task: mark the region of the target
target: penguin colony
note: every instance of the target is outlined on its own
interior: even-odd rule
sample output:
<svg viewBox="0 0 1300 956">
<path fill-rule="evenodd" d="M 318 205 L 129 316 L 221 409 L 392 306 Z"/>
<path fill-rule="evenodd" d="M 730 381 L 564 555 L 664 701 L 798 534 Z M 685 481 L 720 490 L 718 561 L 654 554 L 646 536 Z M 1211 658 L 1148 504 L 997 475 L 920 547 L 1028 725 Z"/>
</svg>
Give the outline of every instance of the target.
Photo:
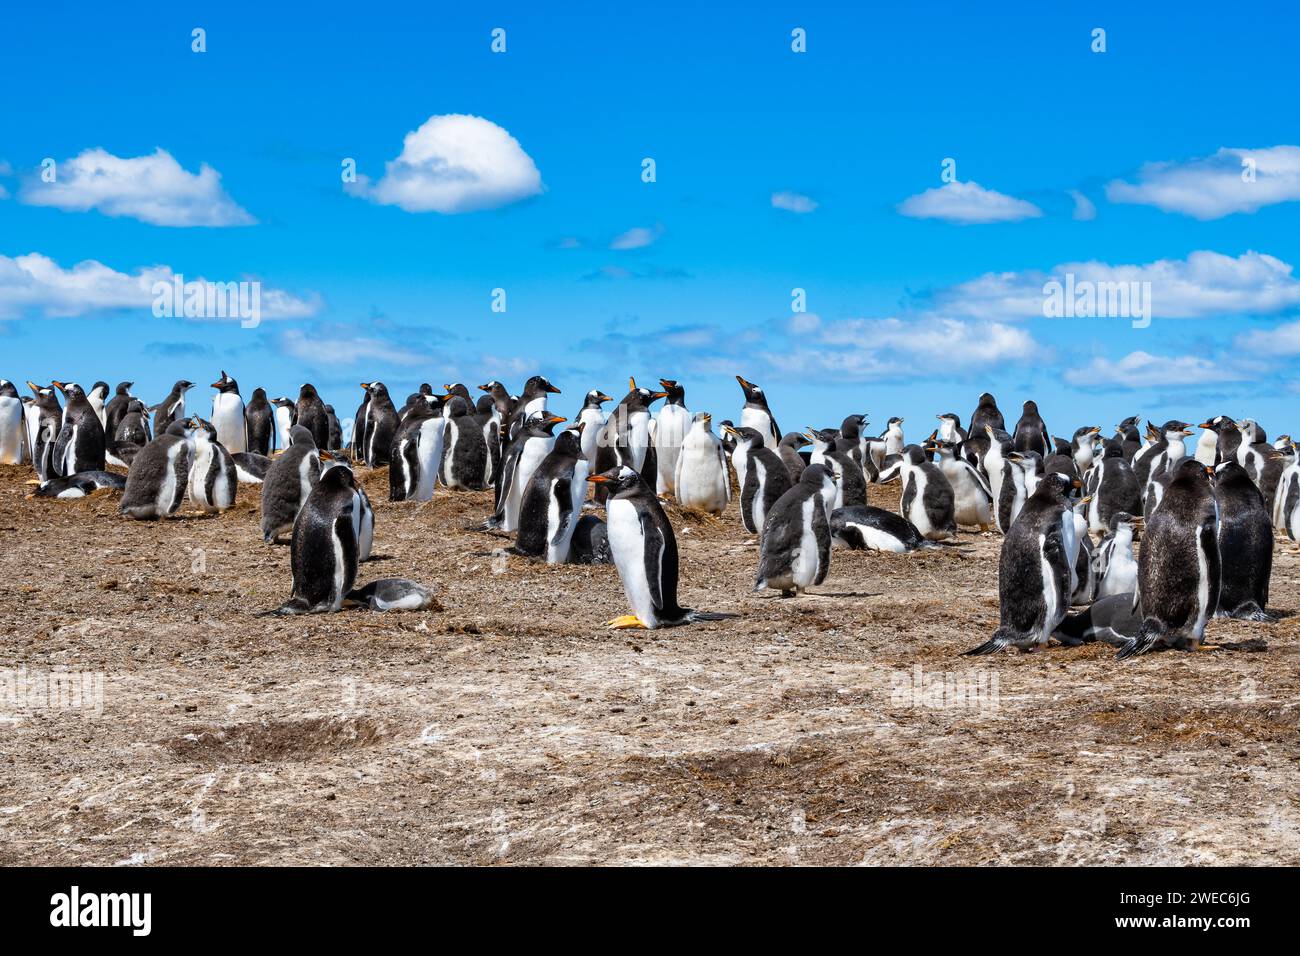
<svg viewBox="0 0 1300 956">
<path fill-rule="evenodd" d="M 902 418 L 890 417 L 879 435 L 869 435 L 867 415 L 851 414 L 838 426 L 781 432 L 762 387 L 737 375 L 743 398 L 738 423 L 687 410 L 685 386 L 668 378 L 651 390 L 631 381 L 621 400 L 593 388 L 571 420 L 548 407 L 560 390 L 542 375 L 532 376 L 516 396 L 497 380 L 478 386 L 478 399 L 465 384 L 422 385 L 397 405 L 384 382 L 365 382 L 347 447 L 337 414 L 308 383 L 292 398 L 255 389 L 245 404 L 237 380 L 221 371 L 208 420 L 186 410 L 192 382 L 180 379 L 162 401 L 149 405 L 132 395 L 133 382 L 108 383 L 28 383 L 30 397 L 0 378 L 0 464 L 31 464 L 35 497 L 66 498 L 117 492 L 124 517 L 149 521 L 175 516 L 187 498 L 196 513 L 218 514 L 233 507 L 241 485 L 259 486 L 262 536 L 269 545 L 289 537 L 292 575 L 289 599 L 266 614 L 328 613 L 349 605 L 380 611 L 421 609 L 431 602 L 431 588 L 402 578 L 357 583 L 374 541 L 374 510 L 353 468 L 387 468 L 390 500 L 429 502 L 436 490 L 493 490 L 492 510 L 478 530 L 514 537 L 510 552 L 548 563 L 613 564 L 630 611 L 607 622 L 610 627 L 651 629 L 733 617 L 680 606 L 677 542 L 662 501 L 718 518 L 730 508 L 735 483 L 739 520 L 757 551 L 754 590 L 792 597 L 825 581 L 835 548 L 907 553 L 955 546 L 960 528 L 1003 538 L 999 560 L 1000 624 L 970 655 L 1099 641 L 1117 646 L 1120 660 L 1162 649 L 1198 650 L 1211 616 L 1266 621 L 1275 534 L 1300 542 L 1300 454 L 1288 435 L 1270 442 L 1259 422 L 1220 415 L 1198 424 L 1123 419 L 1108 438 L 1100 426 L 1082 425 L 1065 438 L 1052 436 L 1032 400 L 1010 430 L 992 394 L 982 394 L 965 428 L 956 413 L 945 412 L 924 442 L 906 442 Z M 897 512 L 868 505 L 867 485 L 891 483 L 899 489 Z"/>
</svg>

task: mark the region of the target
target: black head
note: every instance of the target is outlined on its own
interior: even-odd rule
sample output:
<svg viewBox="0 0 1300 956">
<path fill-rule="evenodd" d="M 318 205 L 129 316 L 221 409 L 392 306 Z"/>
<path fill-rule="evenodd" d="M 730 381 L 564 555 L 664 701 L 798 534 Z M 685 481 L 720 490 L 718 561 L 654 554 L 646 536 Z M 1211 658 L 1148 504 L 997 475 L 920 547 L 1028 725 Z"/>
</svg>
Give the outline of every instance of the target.
<svg viewBox="0 0 1300 956">
<path fill-rule="evenodd" d="M 468 408 L 472 408 L 474 404 L 473 399 L 465 385 L 461 383 L 444 384 L 445 391 L 450 395 L 454 395 L 462 399 Z"/>
<path fill-rule="evenodd" d="M 93 395 L 98 394 L 101 400 L 107 398 L 110 391 L 110 387 L 108 383 L 101 380 L 94 383 L 88 394 Z"/>
<path fill-rule="evenodd" d="M 51 383 L 62 392 L 66 400 L 70 402 L 80 399 L 86 399 L 86 394 L 79 384 L 75 383 L 63 383 L 56 380 Z"/>
<path fill-rule="evenodd" d="M 1193 457 L 1187 456 L 1179 460 L 1168 474 L 1171 484 L 1175 483 L 1205 487 L 1209 486 L 1211 477 L 1216 472 L 1212 466 L 1206 466 Z M 1241 468 L 1234 461 L 1226 463 Z"/>
<path fill-rule="evenodd" d="M 302 445 L 314 448 L 316 445 L 313 434 L 310 429 L 300 425 L 294 425 L 290 431 L 290 445 L 295 446 Z"/>
<path fill-rule="evenodd" d="M 353 491 L 358 487 L 354 473 L 348 465 L 342 464 L 333 464 L 321 471 L 319 485 L 328 490 Z"/>
<path fill-rule="evenodd" d="M 667 400 L 666 404 L 684 404 L 684 399 L 685 393 L 684 386 L 680 385 L 677 381 L 665 378 L 660 380 L 661 387 L 664 391 Z"/>
<path fill-rule="evenodd" d="M 453 393 L 441 397 L 443 401 L 443 412 L 447 417 L 456 418 L 465 416 L 471 414 L 471 406 L 467 399 Z"/>
<path fill-rule="evenodd" d="M 851 414 L 844 419 L 840 427 L 840 436 L 844 439 L 856 442 L 860 439 L 862 429 L 867 423 L 867 416 L 864 414 Z"/>
<path fill-rule="evenodd" d="M 1034 497 L 1045 497 L 1059 499 L 1064 501 L 1074 489 L 1080 487 L 1081 483 L 1079 480 L 1061 472 L 1052 472 L 1042 477 L 1038 483 L 1034 493 Z"/>
<path fill-rule="evenodd" d="M 887 426 L 891 427 L 895 425 L 899 425 L 901 426 L 904 422 L 904 418 L 895 416 L 896 417 L 891 417 L 888 421 Z"/>
<path fill-rule="evenodd" d="M 264 388 L 259 387 L 254 389 L 251 396 L 251 401 L 256 402 L 261 401 L 263 402 L 267 400 L 267 395 Z"/>
<path fill-rule="evenodd" d="M 184 393 L 194 386 L 194 383 L 188 380 L 181 379 L 176 382 L 173 387 L 173 392 L 180 394 Z"/>
<path fill-rule="evenodd" d="M 779 442 L 779 446 L 791 448 L 796 450 L 812 442 L 804 433 L 792 431 L 783 436 Z"/>
<path fill-rule="evenodd" d="M 552 436 L 557 423 L 566 421 L 565 417 L 547 413 L 535 413 L 529 417 L 523 429 L 533 437 Z"/>
<path fill-rule="evenodd" d="M 821 464 L 807 466 L 801 474 L 800 483 L 821 490 L 827 480 L 834 482 L 836 480 L 834 474 Z"/>
<path fill-rule="evenodd" d="M 581 437 L 585 427 L 585 423 L 578 423 L 577 425 L 564 429 L 556 438 L 552 452 L 569 457 L 582 458 Z"/>
<path fill-rule="evenodd" d="M 1116 532 L 1120 527 L 1134 528 L 1140 526 L 1142 519 L 1124 511 L 1114 512 L 1109 523 L 1109 529 L 1112 534 Z"/>
<path fill-rule="evenodd" d="M 746 401 L 762 405 L 766 405 L 766 397 L 762 388 L 737 374 L 736 379 L 743 391 Z"/>
<path fill-rule="evenodd" d="M 1031 400 L 1026 400 L 1023 404 L 1023 414 L 1028 415 L 1038 415 L 1039 413 L 1038 408 L 1035 401 Z"/>
<path fill-rule="evenodd" d="M 368 396 L 372 398 L 387 398 L 389 395 L 386 385 L 380 381 L 366 383 L 360 383 L 360 387 L 366 390 Z"/>
<path fill-rule="evenodd" d="M 978 406 L 981 408 L 991 408 L 996 409 L 997 405 L 996 400 L 991 393 L 986 392 L 979 395 Z"/>
<path fill-rule="evenodd" d="M 1082 445 L 1088 436 L 1099 434 L 1101 430 L 1099 426 L 1083 426 L 1075 430 L 1073 436 L 1073 440 L 1076 445 Z"/>
<path fill-rule="evenodd" d="M 636 471 L 626 466 L 620 466 L 599 474 L 588 476 L 587 481 L 604 487 L 608 490 L 610 498 L 626 498 L 642 495 L 649 495 L 649 490 Z"/>
<path fill-rule="evenodd" d="M 610 396 L 598 389 L 592 389 L 586 395 L 584 401 L 584 408 L 599 408 L 604 403 L 612 400 Z"/>
<path fill-rule="evenodd" d="M 736 427 L 728 421 L 721 426 L 724 433 L 734 438 L 738 445 L 745 445 L 751 448 L 757 448 L 764 446 L 764 438 L 757 430 L 749 427 Z"/>
<path fill-rule="evenodd" d="M 11 398 L 18 398 L 19 394 L 13 383 L 7 380 L 0 379 L 0 396 Z"/>
<path fill-rule="evenodd" d="M 925 453 L 936 453 L 945 459 L 956 456 L 958 448 L 958 443 L 937 438 L 933 436 L 925 442 L 922 447 Z"/>
<path fill-rule="evenodd" d="M 220 393 L 224 394 L 231 393 L 238 394 L 239 391 L 237 382 L 222 369 L 220 379 L 210 385 Z"/>
<path fill-rule="evenodd" d="M 533 398 L 546 393 L 560 394 L 560 390 L 551 383 L 545 376 L 536 375 L 529 378 L 526 383 L 524 388 L 523 395 L 526 399 Z"/>
<path fill-rule="evenodd" d="M 116 386 L 115 395 L 126 397 L 129 396 L 130 390 L 134 383 L 125 381 L 120 383 Z"/>
<path fill-rule="evenodd" d="M 310 383 L 306 383 L 301 386 L 298 400 L 299 402 L 308 401 L 319 401 L 319 395 L 315 387 Z"/>
<path fill-rule="evenodd" d="M 920 445 L 914 444 L 907 444 L 902 450 L 902 459 L 907 463 L 914 465 L 919 465 L 927 460 L 926 451 Z"/>
<path fill-rule="evenodd" d="M 824 449 L 834 444 L 839 437 L 839 433 L 837 429 L 828 428 L 824 429 L 815 429 L 808 427 L 805 434 L 814 445 L 815 447 Z"/>
<path fill-rule="evenodd" d="M 629 409 L 647 409 L 651 403 L 659 399 L 667 397 L 667 393 L 663 391 L 652 391 L 636 385 L 635 379 L 629 377 L 629 392 L 620 403 Z"/>
</svg>

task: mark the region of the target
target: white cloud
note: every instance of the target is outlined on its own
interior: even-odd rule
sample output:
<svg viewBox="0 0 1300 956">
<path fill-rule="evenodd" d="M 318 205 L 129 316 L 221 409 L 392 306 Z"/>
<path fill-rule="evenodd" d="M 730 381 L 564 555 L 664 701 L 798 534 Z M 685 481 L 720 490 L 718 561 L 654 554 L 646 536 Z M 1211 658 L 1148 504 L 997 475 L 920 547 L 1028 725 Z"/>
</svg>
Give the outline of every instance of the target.
<svg viewBox="0 0 1300 956">
<path fill-rule="evenodd" d="M 223 191 L 219 172 L 204 163 L 197 174 L 187 172 L 166 150 L 158 149 L 151 155 L 123 159 L 96 147 L 55 165 L 56 180 L 48 183 L 33 175 L 24 184 L 20 200 L 31 205 L 55 207 L 69 212 L 95 209 L 108 216 L 133 218 L 155 225 L 184 227 L 201 226 L 239 226 L 252 224 L 256 221 Z"/>
<path fill-rule="evenodd" d="M 1245 379 L 1248 373 L 1222 361 L 1186 355 L 1163 356 L 1155 355 L 1140 350 L 1132 352 L 1117 360 L 1097 358 L 1082 368 L 1067 368 L 1064 377 L 1069 384 L 1082 387 L 1139 389 L 1149 387 L 1182 386 L 1204 384 L 1214 384 Z"/>
<path fill-rule="evenodd" d="M 407 367 L 433 363 L 437 357 L 427 352 L 409 349 L 380 337 L 359 334 L 355 329 L 342 325 L 326 325 L 307 332 L 297 329 L 286 330 L 281 336 L 281 346 L 284 352 L 313 366 L 344 365 L 358 365 L 364 362 L 378 362 Z"/>
<path fill-rule="evenodd" d="M 1300 355 L 1300 320 L 1283 324 L 1270 329 L 1261 329 L 1249 331 L 1237 336 L 1235 343 L 1235 350 L 1252 353 L 1261 358 L 1292 356 Z"/>
<path fill-rule="evenodd" d="M 1176 212 L 1203 220 L 1217 219 L 1238 212 L 1252 213 L 1265 206 L 1300 199 L 1300 146 L 1282 145 L 1263 149 L 1222 148 L 1212 155 L 1183 162 L 1159 162 L 1146 164 L 1138 171 L 1136 184 L 1117 179 L 1106 186 L 1106 195 L 1111 202 L 1150 205 L 1167 212 Z M 1244 163 L 1247 159 L 1254 162 L 1254 181 L 1243 181 Z"/>
<path fill-rule="evenodd" d="M 375 184 L 364 177 L 346 187 L 349 192 L 385 205 L 395 205 L 409 212 L 434 212 L 454 214 L 499 207 L 538 194 L 544 190 L 539 170 L 514 137 L 503 128 L 482 117 L 461 114 L 435 115 L 404 138 L 402 153 L 386 164 L 384 176 Z"/>
<path fill-rule="evenodd" d="M 820 204 L 808 197 L 794 192 L 782 191 L 771 194 L 771 205 L 775 208 L 786 210 L 798 214 L 806 214 L 815 211 Z"/>
<path fill-rule="evenodd" d="M 1078 221 L 1090 221 L 1096 218 L 1096 206 L 1088 197 L 1078 190 L 1070 190 L 1069 194 L 1074 202 L 1073 218 Z"/>
<path fill-rule="evenodd" d="M 657 225 L 653 228 L 643 227 L 634 227 L 620 234 L 613 239 L 610 244 L 611 250 L 629 250 L 647 247 L 655 242 L 663 232 L 662 226 Z"/>
<path fill-rule="evenodd" d="M 151 311 L 154 301 L 153 287 L 156 282 L 172 282 L 175 274 L 170 267 L 163 265 L 144 267 L 131 274 L 119 272 L 95 260 L 85 260 L 65 269 L 46 256 L 33 253 L 11 258 L 0 254 L 0 318 L 12 318 L 32 314 L 54 317 L 73 317 L 95 312 L 132 309 Z M 321 309 L 319 296 L 298 297 L 283 290 L 263 286 L 261 290 L 261 319 L 288 319 L 309 317 Z M 208 283 L 216 280 L 186 276 L 184 281 Z"/>
<path fill-rule="evenodd" d="M 1032 203 L 985 188 L 972 181 L 948 183 L 941 187 L 931 188 L 900 203 L 897 208 L 902 215 L 914 218 L 935 218 L 959 224 L 1010 222 L 1042 216 L 1042 211 Z"/>
</svg>

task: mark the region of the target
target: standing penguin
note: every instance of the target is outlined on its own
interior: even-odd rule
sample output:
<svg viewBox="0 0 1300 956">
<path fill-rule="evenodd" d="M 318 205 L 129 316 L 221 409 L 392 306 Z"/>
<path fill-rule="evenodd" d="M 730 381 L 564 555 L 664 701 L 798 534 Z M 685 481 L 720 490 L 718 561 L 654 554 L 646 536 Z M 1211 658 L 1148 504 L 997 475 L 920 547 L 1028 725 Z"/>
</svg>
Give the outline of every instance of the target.
<svg viewBox="0 0 1300 956">
<path fill-rule="evenodd" d="M 383 457 L 388 462 L 390 501 L 429 501 L 433 496 L 445 447 L 445 438 L 448 421 L 441 413 L 438 406 L 421 399 L 412 405 L 398 427 L 392 441 L 391 451 Z"/>
<path fill-rule="evenodd" d="M 954 496 L 954 517 L 957 524 L 966 526 L 977 525 L 982 532 L 988 532 L 993 524 L 992 507 L 992 492 L 984 477 L 977 468 L 959 454 L 959 445 L 951 441 L 932 439 L 925 444 L 924 449 L 927 453 L 936 453 L 938 466 L 952 488 Z"/>
<path fill-rule="evenodd" d="M 1049 432 L 1038 411 L 1036 402 L 1029 400 L 1024 403 L 1021 417 L 1017 423 L 1013 433 L 1013 444 L 1014 450 L 1022 452 L 1034 451 L 1045 458 L 1052 452 L 1053 446 Z"/>
<path fill-rule="evenodd" d="M 1125 460 L 1131 463 L 1134 457 L 1142 445 L 1141 434 L 1138 428 L 1139 416 L 1131 416 L 1121 421 L 1116 427 L 1116 434 L 1121 444 L 1122 454 Z"/>
<path fill-rule="evenodd" d="M 665 393 L 665 402 L 656 415 L 654 439 L 657 463 L 657 491 L 678 497 L 676 481 L 677 465 L 683 442 L 692 428 L 693 419 L 684 402 L 685 389 L 675 380 L 661 379 L 660 383 Z"/>
<path fill-rule="evenodd" d="M 862 468 L 849 453 L 829 449 L 824 455 L 823 463 L 833 477 L 835 484 L 835 493 L 833 508 L 848 508 L 867 505 L 867 487 Z"/>
<path fill-rule="evenodd" d="M 1099 547 L 1098 559 L 1099 569 L 1098 599 L 1116 594 L 1130 594 L 1137 591 L 1138 565 L 1133 552 L 1134 532 L 1143 520 L 1121 510 L 1111 516 L 1109 534 Z"/>
<path fill-rule="evenodd" d="M 929 540 L 941 540 L 957 537 L 954 490 L 940 467 L 927 459 L 926 453 L 919 445 L 906 445 L 902 452 L 901 476 L 903 486 L 899 513 L 907 519 Z"/>
<path fill-rule="evenodd" d="M 1070 442 L 1071 456 L 1076 467 L 1078 476 L 1083 477 L 1092 467 L 1095 455 L 1095 437 L 1100 431 L 1100 426 L 1083 426 L 1075 431 Z"/>
<path fill-rule="evenodd" d="M 902 427 L 905 420 L 901 417 L 892 417 L 888 420 L 886 429 L 881 436 L 884 440 L 884 453 L 886 457 L 894 455 L 901 455 L 905 446 L 905 439 Z"/>
<path fill-rule="evenodd" d="M 291 447 L 292 441 L 291 433 L 296 421 L 296 405 L 291 398 L 283 396 L 270 401 L 274 409 L 275 432 L 276 446 L 282 451 Z"/>
<path fill-rule="evenodd" d="M 1012 644 L 1022 651 L 1045 645 L 1068 612 L 1074 575 L 1071 555 L 1077 554 L 1074 514 L 1069 505 L 1068 494 L 1074 484 L 1065 476 L 1053 472 L 1043 478 L 1007 534 L 1002 546 L 999 563 L 1000 625 L 989 640 L 965 653 L 969 655 L 990 654 Z"/>
<path fill-rule="evenodd" d="M 96 414 L 102 427 L 106 427 L 106 404 L 109 394 L 109 384 L 101 380 L 95 382 L 86 394 L 87 400 Z"/>
<path fill-rule="evenodd" d="M 1200 646 L 1208 620 L 1218 606 L 1221 583 L 1221 565 L 1218 541 L 1218 511 L 1208 469 L 1193 458 L 1184 458 L 1173 466 L 1161 504 L 1147 520 L 1147 529 L 1139 558 L 1138 592 L 1135 599 L 1143 611 L 1143 623 L 1137 636 L 1126 643 L 1116 656 L 1122 660 L 1163 646 L 1191 650 Z"/>
<path fill-rule="evenodd" d="M 1024 471 L 1019 465 L 1022 456 L 1012 451 L 1010 441 L 1000 439 L 991 427 L 986 426 L 988 449 L 983 461 L 984 470 L 988 476 L 992 500 L 993 515 L 998 531 L 1007 534 L 1023 506 L 1027 496 L 1025 485 Z"/>
<path fill-rule="evenodd" d="M 968 428 L 968 435 L 982 435 L 987 425 L 998 431 L 1005 431 L 1005 419 L 998 407 L 993 395 L 987 392 L 980 395 L 976 409 L 971 415 Z"/>
<path fill-rule="evenodd" d="M 56 439 L 53 455 L 53 467 L 59 476 L 68 476 L 84 471 L 102 471 L 105 466 L 106 442 L 102 423 L 82 388 L 77 383 L 62 383 L 55 380 L 54 385 L 62 391 L 67 402 L 63 415 L 62 426 Z"/>
<path fill-rule="evenodd" d="M 247 437 L 247 451 L 265 457 L 269 456 L 273 447 L 274 435 L 274 413 L 265 390 L 259 387 L 254 390 L 245 410 L 245 433 Z"/>
<path fill-rule="evenodd" d="M 581 438 L 586 426 L 579 422 L 576 427 L 566 429 L 556 438 L 552 449 L 533 472 L 521 502 L 519 523 L 514 552 L 534 558 L 544 558 L 549 565 L 569 562 L 572 537 L 582 510 L 587 491 L 588 461 L 582 453 Z"/>
<path fill-rule="evenodd" d="M 1238 462 L 1226 461 L 1215 468 L 1214 493 L 1218 509 L 1218 544 L 1221 561 L 1221 586 L 1215 616 L 1271 622 L 1275 618 L 1266 611 L 1273 558 L 1273 541 L 1272 524 L 1264 496 Z"/>
<path fill-rule="evenodd" d="M 329 417 L 324 404 L 315 387 L 309 382 L 301 386 L 296 408 L 295 426 L 307 428 L 312 434 L 316 447 L 321 450 L 327 450 L 329 439 Z"/>
<path fill-rule="evenodd" d="M 968 434 L 966 430 L 961 427 L 960 417 L 954 413 L 948 412 L 936 416 L 940 423 L 937 436 L 939 440 L 950 443 L 955 446 L 966 440 Z"/>
<path fill-rule="evenodd" d="M 356 581 L 360 549 L 357 533 L 358 485 L 351 469 L 341 464 L 326 470 L 311 489 L 293 523 L 291 545 L 292 596 L 272 614 L 300 614 L 338 611 Z"/>
<path fill-rule="evenodd" d="M 17 390 L 11 381 L 0 379 L 0 464 L 19 464 L 22 460 L 24 452 L 24 414 L 22 402 Z"/>
<path fill-rule="evenodd" d="M 745 400 L 740 419 L 740 426 L 753 428 L 763 436 L 765 445 L 770 448 L 776 448 L 781 440 L 782 434 L 770 410 L 766 396 L 762 388 L 737 375 L 736 379 L 743 391 Z"/>
<path fill-rule="evenodd" d="M 657 484 L 657 455 L 651 436 L 649 406 L 655 401 L 666 396 L 665 392 L 654 392 L 637 386 L 633 377 L 629 382 L 629 391 L 612 412 L 603 429 L 597 447 L 596 469 L 597 473 L 605 473 L 618 466 L 626 466 L 640 475 L 645 483 L 655 492 Z M 596 482 L 595 500 L 603 504 L 612 486 L 607 482 Z"/>
<path fill-rule="evenodd" d="M 55 467 L 55 443 L 62 429 L 63 412 L 53 386 L 39 387 L 29 380 L 27 383 L 34 397 L 24 410 L 25 422 L 29 446 L 29 456 L 40 482 L 44 482 L 61 474 Z"/>
<path fill-rule="evenodd" d="M 776 451 L 786 468 L 792 484 L 800 479 L 802 472 L 809 462 L 798 450 L 811 442 L 803 433 L 795 431 L 783 436 L 777 447 Z M 765 447 L 772 447 L 764 439 Z"/>
<path fill-rule="evenodd" d="M 183 379 L 177 381 L 167 396 L 151 409 L 154 413 L 152 430 L 154 435 L 160 436 L 164 434 L 171 423 L 185 418 L 185 397 L 188 390 L 193 387 L 194 383 Z"/>
<path fill-rule="evenodd" d="M 481 490 L 490 486 L 493 464 L 482 426 L 468 402 L 462 396 L 454 395 L 448 399 L 443 409 L 446 425 L 441 476 L 443 482 L 449 489 Z M 582 482 L 581 487 L 585 495 L 586 485 Z"/>
<path fill-rule="evenodd" d="M 1116 514 L 1125 513 L 1136 515 L 1142 513 L 1143 489 L 1129 463 L 1124 456 L 1124 445 L 1118 440 L 1109 440 L 1103 444 L 1102 457 L 1089 472 L 1087 492 L 1092 495 L 1087 512 L 1090 531 L 1101 534 L 1109 530 Z"/>
<path fill-rule="evenodd" d="M 789 472 L 779 456 L 764 444 L 763 437 L 755 429 L 724 426 L 724 430 L 735 438 L 736 446 L 731 456 L 740 487 L 740 510 L 743 527 L 751 534 L 760 534 L 768 514 L 776 502 L 794 484 Z"/>
<path fill-rule="evenodd" d="M 176 512 L 186 492 L 194 442 L 193 430 L 185 419 L 169 424 L 167 431 L 152 440 L 135 455 L 129 468 L 122 500 L 119 507 L 120 513 L 137 520 L 151 520 L 170 516 Z"/>
<path fill-rule="evenodd" d="M 230 453 L 219 440 L 219 433 L 214 424 L 202 420 L 195 416 L 188 422 L 187 427 L 193 434 L 188 485 L 189 499 L 198 508 L 207 513 L 218 513 L 229 509 L 235 502 L 238 484 L 237 470 Z"/>
<path fill-rule="evenodd" d="M 365 431 L 367 422 L 370 396 L 368 387 L 363 382 L 363 399 L 354 416 L 349 442 L 349 449 L 350 457 L 353 462 L 365 462 Z"/>
<path fill-rule="evenodd" d="M 799 481 L 774 504 L 766 519 L 760 543 L 760 557 L 754 590 L 759 591 L 769 588 L 779 590 L 783 598 L 793 597 L 811 585 L 823 582 L 829 570 L 831 546 L 829 515 L 835 492 L 833 476 L 821 465 L 808 465 Z"/>
<path fill-rule="evenodd" d="M 613 400 L 608 395 L 596 388 L 586 394 L 583 405 L 575 420 L 577 424 L 583 425 L 582 436 L 582 451 L 590 467 L 594 468 L 596 463 L 597 445 L 606 417 L 601 406 L 605 402 Z"/>
<path fill-rule="evenodd" d="M 116 387 L 115 393 L 104 406 L 104 427 L 107 445 L 111 448 L 115 441 L 116 432 L 122 418 L 126 415 L 128 407 L 133 398 L 129 392 L 134 383 L 125 381 L 119 383 Z"/>
<path fill-rule="evenodd" d="M 211 385 L 218 393 L 214 396 L 211 423 L 216 431 L 217 440 L 230 453 L 244 452 L 248 450 L 245 413 L 245 406 L 239 391 L 238 383 L 222 369 L 220 379 Z"/>
<path fill-rule="evenodd" d="M 399 416 L 384 382 L 361 383 L 368 395 L 363 432 L 364 462 L 373 469 L 388 464 L 399 422 Z M 425 401 L 416 403 L 415 407 L 429 404 Z"/>
<path fill-rule="evenodd" d="M 1150 451 L 1141 457 L 1140 462 L 1135 460 L 1135 469 L 1140 479 L 1148 482 L 1153 478 L 1169 471 L 1181 459 L 1186 456 L 1186 447 L 1184 439 L 1191 434 L 1190 427 L 1186 422 L 1170 420 L 1159 431 L 1159 436 L 1152 446 Z"/>
<path fill-rule="evenodd" d="M 321 476 L 321 459 L 311 431 L 301 426 L 294 426 L 291 432 L 289 447 L 271 463 L 263 479 L 261 502 L 261 528 L 265 543 L 274 544 L 281 535 L 291 530 L 300 509 Z"/>
<path fill-rule="evenodd" d="M 731 495 L 730 477 L 722 444 L 712 430 L 712 416 L 705 411 L 694 416 L 689 430 L 680 444 L 673 481 L 678 503 L 684 508 L 719 515 L 725 510 Z"/>
<path fill-rule="evenodd" d="M 149 414 L 148 409 L 143 402 L 137 399 L 132 399 L 119 422 L 111 444 L 111 450 L 106 450 L 106 463 L 128 468 L 139 450 L 149 443 L 152 437 L 149 432 Z"/>
<path fill-rule="evenodd" d="M 511 533 L 518 529 L 523 495 L 533 474 L 552 449 L 556 438 L 552 434 L 555 424 L 566 420 L 561 416 L 543 413 L 530 417 L 512 441 L 505 455 L 496 492 L 497 509 L 488 525 Z"/>
<path fill-rule="evenodd" d="M 328 451 L 337 451 L 343 448 L 341 423 L 337 416 L 334 406 L 327 403 L 324 407 L 328 421 Z"/>
</svg>

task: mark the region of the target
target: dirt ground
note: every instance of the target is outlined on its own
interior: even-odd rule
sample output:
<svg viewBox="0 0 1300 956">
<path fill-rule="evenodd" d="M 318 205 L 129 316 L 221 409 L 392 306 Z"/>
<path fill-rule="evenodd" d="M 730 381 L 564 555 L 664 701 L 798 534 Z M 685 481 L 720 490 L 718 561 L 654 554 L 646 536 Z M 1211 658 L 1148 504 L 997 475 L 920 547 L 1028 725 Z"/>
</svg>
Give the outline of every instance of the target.
<svg viewBox="0 0 1300 956">
<path fill-rule="evenodd" d="M 289 594 L 289 548 L 264 546 L 258 530 L 258 489 L 241 485 L 239 505 L 223 516 L 140 523 L 118 518 L 116 495 L 71 501 L 25 500 L 27 468 L 0 467 L 0 719 L 0 864 L 1159 864 L 1300 863 L 1300 596 L 1300 557 L 1279 544 L 1271 588 L 1278 624 L 1213 621 L 1209 641 L 1232 644 L 1262 637 L 1267 649 L 1157 654 L 1119 664 L 1105 645 L 962 659 L 997 623 L 996 560 L 1001 539 L 963 533 L 963 549 L 903 556 L 836 551 L 830 576 L 816 595 L 790 600 L 750 593 L 757 556 L 733 508 L 719 521 L 671 512 L 681 549 L 683 603 L 741 617 L 657 632 L 609 632 L 601 622 L 628 610 L 613 567 L 549 567 L 495 554 L 505 539 L 463 528 L 487 513 L 489 494 L 439 492 L 428 505 L 387 503 L 385 471 L 363 474 L 377 512 L 374 562 L 362 565 L 361 580 L 404 575 L 437 587 L 441 608 L 417 613 L 254 618 Z M 79 708 L 13 696 L 15 686 L 85 678 Z M 873 503 L 897 507 L 897 487 L 872 488 Z M 944 694 L 945 682 L 974 694 Z"/>
</svg>

